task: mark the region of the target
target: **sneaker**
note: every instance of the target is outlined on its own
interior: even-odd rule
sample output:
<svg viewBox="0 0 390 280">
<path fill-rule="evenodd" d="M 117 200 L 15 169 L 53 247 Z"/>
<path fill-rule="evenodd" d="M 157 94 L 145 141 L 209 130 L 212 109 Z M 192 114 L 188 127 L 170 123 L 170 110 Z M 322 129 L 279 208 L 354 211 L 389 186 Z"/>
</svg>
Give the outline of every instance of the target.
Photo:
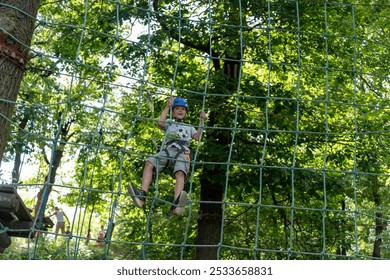
<svg viewBox="0 0 390 280">
<path fill-rule="evenodd" d="M 134 202 L 136 206 L 141 208 L 145 206 L 145 201 L 147 194 L 145 191 L 141 190 L 141 191 L 139 190 L 130 183 L 128 186 L 128 191 Z"/>
<path fill-rule="evenodd" d="M 168 214 L 168 216 L 173 215 L 171 214 L 178 215 L 183 215 L 185 212 L 185 207 L 187 203 L 188 197 L 187 193 L 184 191 L 182 191 L 179 196 L 175 199 L 174 204 L 171 208 Z"/>
</svg>

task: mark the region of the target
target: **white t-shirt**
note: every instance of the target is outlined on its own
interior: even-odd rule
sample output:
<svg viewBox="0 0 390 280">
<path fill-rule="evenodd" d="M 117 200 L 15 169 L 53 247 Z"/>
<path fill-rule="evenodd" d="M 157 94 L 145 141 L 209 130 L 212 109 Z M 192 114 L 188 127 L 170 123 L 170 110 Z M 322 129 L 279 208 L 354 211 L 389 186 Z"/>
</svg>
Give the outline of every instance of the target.
<svg viewBox="0 0 390 280">
<path fill-rule="evenodd" d="M 65 222 L 64 218 L 64 214 L 63 212 L 59 210 L 59 211 L 56 212 L 56 216 L 57 222 Z"/>
<path fill-rule="evenodd" d="M 180 149 L 182 147 L 177 143 L 174 142 L 179 141 L 184 147 L 185 149 L 189 151 L 189 146 L 190 148 L 191 141 L 194 135 L 197 131 L 196 130 L 193 126 L 179 122 L 171 122 L 173 123 L 168 123 L 165 132 L 166 137 L 163 143 L 163 146 L 170 147 L 176 147 Z"/>
</svg>

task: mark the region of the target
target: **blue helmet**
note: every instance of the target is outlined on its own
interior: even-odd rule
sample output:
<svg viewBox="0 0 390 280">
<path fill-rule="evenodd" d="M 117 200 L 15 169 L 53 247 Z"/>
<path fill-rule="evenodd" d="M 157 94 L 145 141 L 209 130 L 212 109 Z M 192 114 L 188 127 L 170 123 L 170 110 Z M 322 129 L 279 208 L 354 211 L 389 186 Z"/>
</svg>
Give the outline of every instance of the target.
<svg viewBox="0 0 390 280">
<path fill-rule="evenodd" d="M 186 110 L 187 112 L 189 108 L 186 100 L 182 98 L 176 97 L 174 100 L 172 107 L 172 109 L 176 107 L 181 106 L 186 108 Z"/>
</svg>

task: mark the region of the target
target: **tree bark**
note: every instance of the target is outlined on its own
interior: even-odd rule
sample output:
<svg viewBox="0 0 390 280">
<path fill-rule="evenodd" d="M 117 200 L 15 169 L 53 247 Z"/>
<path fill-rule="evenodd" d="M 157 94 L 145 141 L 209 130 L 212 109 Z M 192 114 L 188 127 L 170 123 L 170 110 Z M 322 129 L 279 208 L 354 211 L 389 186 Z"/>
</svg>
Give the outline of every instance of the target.
<svg viewBox="0 0 390 280">
<path fill-rule="evenodd" d="M 198 218 L 198 231 L 196 243 L 196 259 L 203 260 L 213 260 L 218 259 L 218 251 L 221 241 L 221 228 L 223 223 L 222 210 L 222 204 L 226 178 L 226 166 L 216 165 L 209 169 L 205 168 L 200 181 L 201 187 L 200 202 L 200 212 Z M 226 89 L 230 92 L 234 92 L 236 89 L 238 75 L 240 71 L 240 65 L 241 53 L 235 60 L 228 60 L 224 62 L 223 69 L 216 68 L 217 71 L 221 70 L 223 74 L 227 77 Z M 219 153 L 223 154 L 227 153 L 226 147 L 230 144 L 230 132 L 226 131 L 211 130 L 207 135 L 204 143 L 207 151 L 207 141 L 214 141 L 219 148 Z M 218 112 L 211 112 L 209 117 L 208 126 L 212 127 L 225 118 L 224 113 Z M 205 160 L 211 162 L 219 161 L 218 154 L 212 151 L 209 151 L 210 158 Z"/>
<path fill-rule="evenodd" d="M 218 173 L 223 175 L 224 173 L 221 167 L 217 166 L 215 170 L 207 172 L 202 180 L 201 178 L 200 211 L 198 218 L 198 230 L 196 242 L 196 259 L 201 260 L 214 260 L 218 259 L 218 245 L 220 242 L 222 219 L 222 209 L 221 205 L 223 197 L 223 188 L 222 182 L 213 183 L 212 178 L 215 178 L 217 172 Z"/>
<path fill-rule="evenodd" d="M 24 144 L 23 138 L 24 136 L 24 131 L 27 125 L 28 121 L 29 120 L 27 115 L 26 114 L 20 122 L 18 128 L 17 143 L 15 146 L 15 156 L 14 165 L 12 173 L 12 183 L 18 183 L 19 181 L 20 173 L 20 169 L 22 161 L 22 156 Z"/>
<path fill-rule="evenodd" d="M 63 150 L 65 145 L 60 145 L 54 152 L 54 158 L 53 163 L 50 167 L 50 163 L 48 163 L 49 165 L 49 173 L 45 178 L 45 186 L 40 189 L 37 195 L 37 202 L 35 208 L 35 216 L 39 217 L 41 213 L 45 213 L 46 205 L 54 183 L 55 183 L 55 178 L 57 173 L 57 169 L 59 168 L 63 155 Z"/>
<path fill-rule="evenodd" d="M 49 167 L 49 172 L 45 178 L 45 186 L 41 188 L 37 195 L 37 202 L 35 206 L 35 216 L 39 217 L 43 217 L 45 212 L 47 202 L 56 178 L 57 172 L 64 154 L 64 150 L 66 146 L 67 142 L 73 135 L 73 133 L 69 133 L 72 124 L 74 120 L 69 120 L 60 127 L 60 131 L 59 138 L 55 147 L 54 151 L 51 152 L 55 154 L 51 162 L 44 153 L 45 160 Z M 60 123 L 61 117 L 61 113 L 57 121 Z"/>
<path fill-rule="evenodd" d="M 382 218 L 382 212 L 376 210 L 375 215 L 376 216 L 375 223 L 375 238 L 372 256 L 375 258 L 380 258 L 381 256 L 382 235 L 384 228 L 384 222 Z M 376 208 L 379 209 L 381 205 L 381 197 L 379 191 L 379 185 L 378 178 L 376 175 L 372 180 L 373 183 L 372 188 L 373 197 Z"/>
<path fill-rule="evenodd" d="M 23 76 L 27 58 L 28 49 L 30 46 L 35 24 L 35 20 L 40 2 L 39 0 L 3 0 L 0 4 L 0 44 L 1 48 L 0 53 L 0 165 L 2 160 L 6 145 L 9 131 L 10 121 L 14 109 L 17 96 Z"/>
</svg>

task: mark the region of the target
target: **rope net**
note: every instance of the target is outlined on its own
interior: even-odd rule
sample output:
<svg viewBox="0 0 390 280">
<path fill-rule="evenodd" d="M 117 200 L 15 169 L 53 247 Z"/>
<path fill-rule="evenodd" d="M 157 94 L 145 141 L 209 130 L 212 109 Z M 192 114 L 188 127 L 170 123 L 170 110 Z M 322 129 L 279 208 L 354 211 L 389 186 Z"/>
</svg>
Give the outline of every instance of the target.
<svg viewBox="0 0 390 280">
<path fill-rule="evenodd" d="M 25 258 L 118 259 L 389 259 L 389 169 L 388 160 L 389 140 L 389 25 L 390 7 L 387 1 L 352 0 L 348 1 L 299 0 L 269 1 L 152 1 L 41 1 L 30 53 L 33 57 L 27 65 L 13 118 L 9 120 L 11 132 L 3 167 L 20 155 L 21 163 L 11 175 L 2 170 L 3 182 L 14 186 L 30 208 L 34 208 L 34 227 L 27 242 Z M 135 208 L 127 191 L 129 181 L 140 187 L 145 158 L 158 151 L 165 136 L 155 125 L 168 97 L 185 97 L 191 107 L 185 122 L 197 126 L 201 110 L 208 114 L 200 141 L 192 143 L 191 172 L 185 187 L 190 196 L 184 216 L 165 217 L 173 200 L 174 180 L 169 169 L 154 175 L 145 208 Z M 70 221 L 70 233 L 62 234 L 43 228 L 41 217 L 49 215 L 56 205 L 62 206 Z M 0 2 L 0 8 L 21 14 L 19 8 Z M 102 224 L 106 236 L 96 244 L 97 232 Z M 47 246 L 59 249 L 48 257 Z"/>
</svg>

